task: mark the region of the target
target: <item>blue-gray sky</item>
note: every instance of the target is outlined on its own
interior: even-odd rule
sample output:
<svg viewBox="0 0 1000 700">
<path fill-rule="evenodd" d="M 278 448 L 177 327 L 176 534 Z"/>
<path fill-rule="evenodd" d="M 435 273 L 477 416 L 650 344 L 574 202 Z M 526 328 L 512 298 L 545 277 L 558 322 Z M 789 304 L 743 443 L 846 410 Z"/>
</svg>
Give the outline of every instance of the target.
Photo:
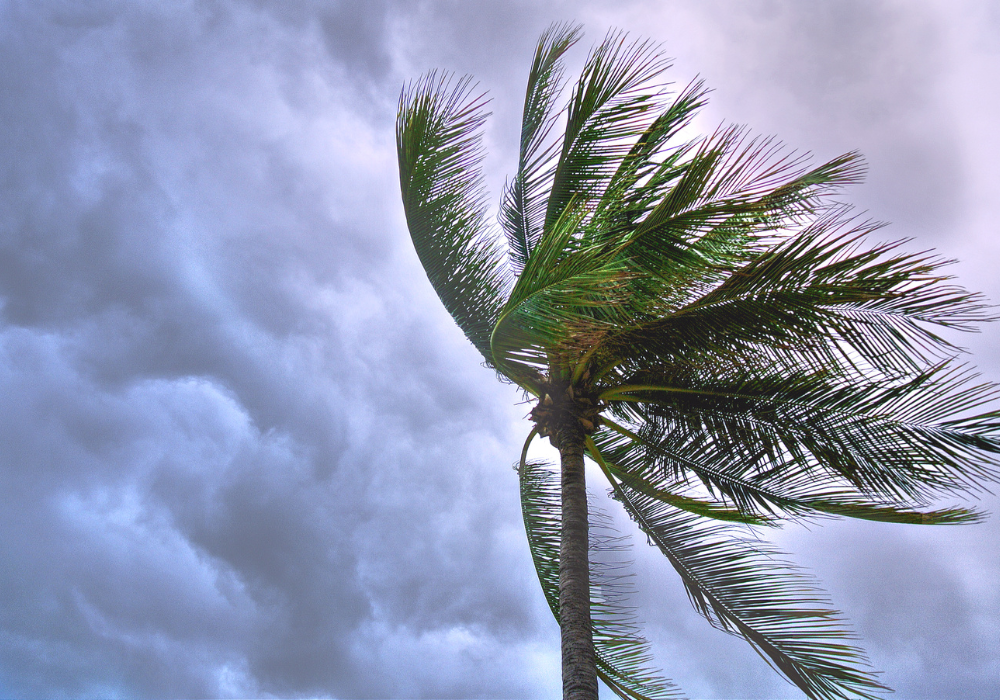
<svg viewBox="0 0 1000 700">
<path fill-rule="evenodd" d="M 495 197 L 512 166 L 526 69 L 536 37 L 552 20 L 580 20 L 588 32 L 572 64 L 612 26 L 663 41 L 679 84 L 700 73 L 716 91 L 698 126 L 737 121 L 823 158 L 858 148 L 868 157 L 869 177 L 846 197 L 875 218 L 894 222 L 883 234 L 962 260 L 953 269 L 962 283 L 998 301 L 1000 158 L 1000 9 L 991 1 L 650 0 L 625 2 L 401 0 L 190 0 L 172 3 L 113 0 L 0 0 L 0 547 L 0 695 L 7 697 L 139 697 L 538 698 L 558 695 L 558 635 L 534 578 L 520 521 L 513 463 L 528 427 L 518 394 L 497 383 L 439 305 L 411 249 L 399 202 L 392 128 L 401 83 L 435 67 L 475 75 L 493 97 L 486 170 Z M 989 698 L 1000 685 L 1000 522 L 937 530 L 845 522 L 780 532 L 780 544 L 821 577 L 899 698 Z M 800 697 L 741 642 L 711 629 L 691 611 L 672 573 L 641 541 L 635 551 L 643 619 L 663 670 L 695 698 Z M 999 324 L 962 340 L 987 378 L 1000 380 Z M 999 510 L 990 495 L 979 506 Z"/>
</svg>

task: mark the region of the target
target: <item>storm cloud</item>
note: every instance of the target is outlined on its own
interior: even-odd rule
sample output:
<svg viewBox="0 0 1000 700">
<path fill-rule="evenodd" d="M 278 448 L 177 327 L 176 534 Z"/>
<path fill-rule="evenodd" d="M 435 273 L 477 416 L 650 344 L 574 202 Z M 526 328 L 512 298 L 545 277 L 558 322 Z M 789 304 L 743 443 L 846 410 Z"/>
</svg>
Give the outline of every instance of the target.
<svg viewBox="0 0 1000 700">
<path fill-rule="evenodd" d="M 584 21 L 589 44 L 614 25 L 662 41 L 681 85 L 700 73 L 715 90 L 698 128 L 734 121 L 825 158 L 858 148 L 868 156 L 869 178 L 847 196 L 872 217 L 895 222 L 883 234 L 963 260 L 953 268 L 963 284 L 1000 301 L 995 262 L 1000 251 L 992 205 L 1000 188 L 1000 140 L 994 128 L 1000 72 L 1000 13 L 991 2 L 625 2 L 481 2 L 193 0 L 179 3 L 35 0 L 0 4 L 0 454 L 0 692 L 10 697 L 551 697 L 558 692 L 558 632 L 543 601 L 524 541 L 512 465 L 526 431 L 528 406 L 486 368 L 442 309 L 412 252 L 399 203 L 392 125 L 401 84 L 435 67 L 474 75 L 493 97 L 486 176 L 495 195 L 513 166 L 524 75 L 535 38 L 552 20 Z M 856 627 L 883 679 L 904 698 L 986 697 L 1000 684 L 999 527 L 995 518 L 982 526 L 933 530 L 849 522 L 782 531 L 779 542 L 819 576 Z M 798 697 L 745 644 L 710 629 L 690 608 L 676 579 L 640 537 L 635 552 L 641 614 L 665 672 L 694 697 Z M 1000 379 L 999 327 L 962 340 L 989 379 Z"/>
</svg>

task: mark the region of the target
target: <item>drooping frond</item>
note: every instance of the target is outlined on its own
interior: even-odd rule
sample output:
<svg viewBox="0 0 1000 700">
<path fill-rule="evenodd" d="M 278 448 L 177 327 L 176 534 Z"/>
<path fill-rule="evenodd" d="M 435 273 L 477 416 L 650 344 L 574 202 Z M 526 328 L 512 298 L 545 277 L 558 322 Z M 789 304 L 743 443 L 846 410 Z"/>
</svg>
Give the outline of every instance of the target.
<svg viewBox="0 0 1000 700">
<path fill-rule="evenodd" d="M 777 524 L 780 513 L 798 519 L 826 515 L 905 524 L 960 524 L 978 522 L 983 516 L 966 508 L 931 509 L 923 502 L 906 502 L 867 498 L 846 482 L 828 476 L 806 480 L 787 479 L 781 470 L 768 471 L 763 463 L 765 450 L 761 446 L 744 445 L 736 449 L 713 439 L 712 434 L 687 435 L 678 430 L 661 431 L 663 426 L 655 422 L 644 423 L 637 434 L 605 417 L 602 422 L 610 428 L 592 436 L 613 475 L 624 485 L 649 497 L 706 517 L 750 524 Z M 707 492 L 708 497 L 678 500 L 698 491 Z"/>
<path fill-rule="evenodd" d="M 867 669 L 865 654 L 851 643 L 853 636 L 844 629 L 842 621 L 809 577 L 780 558 L 780 554 L 763 543 L 735 535 L 729 528 L 660 502 L 622 484 L 606 469 L 614 494 L 647 537 L 661 550 L 681 577 L 692 604 L 713 626 L 746 639 L 761 656 L 813 699 L 875 698 L 874 692 L 886 690 Z M 599 463 L 604 461 L 593 442 L 589 444 L 591 453 Z"/>
<path fill-rule="evenodd" d="M 508 238 L 510 258 L 514 272 L 521 272 L 542 232 L 548 191 L 554 166 L 552 160 L 559 141 L 548 139 L 557 116 L 554 105 L 562 86 L 562 56 L 580 37 L 580 27 L 564 24 L 556 24 L 547 29 L 539 39 L 529 76 L 523 113 L 517 173 L 505 192 L 501 204 L 500 217 Z"/>
<path fill-rule="evenodd" d="M 637 376 L 638 382 L 611 389 L 603 397 L 636 405 L 633 411 L 643 443 L 686 445 L 684 450 L 739 455 L 740 474 L 763 484 L 780 481 L 786 488 L 808 485 L 820 491 L 852 489 L 866 499 L 884 500 L 889 504 L 908 503 L 925 504 L 938 495 L 972 490 L 998 477 L 994 464 L 1000 451 L 1000 411 L 969 415 L 997 396 L 997 386 L 975 382 L 975 375 L 941 364 L 902 382 L 846 382 L 825 373 L 743 373 L 738 366 L 725 371 Z"/>
<path fill-rule="evenodd" d="M 602 553 L 621 551 L 622 546 L 616 538 L 601 530 L 601 518 L 598 514 L 596 525 L 592 524 L 591 547 L 591 615 L 599 678 L 623 700 L 656 700 L 681 697 L 675 685 L 659 676 L 659 672 L 651 668 L 652 659 L 647 642 L 640 636 L 633 613 L 626 600 L 630 588 L 627 576 L 622 573 L 622 563 L 600 561 Z M 546 463 L 526 460 L 524 450 L 518 469 L 520 483 L 522 511 L 531 554 L 546 599 L 557 621 L 559 617 L 559 564 L 561 517 L 561 503 L 558 472 Z"/>
<path fill-rule="evenodd" d="M 485 222 L 486 205 L 479 166 L 482 156 L 480 128 L 486 117 L 484 96 L 472 94 L 473 87 L 468 77 L 455 81 L 446 74 L 431 73 L 405 89 L 400 98 L 396 135 L 402 197 L 407 224 L 417 253 L 432 285 L 446 308 L 469 339 L 483 355 L 489 365 L 494 365 L 488 340 L 506 295 L 506 271 L 496 235 Z"/>
</svg>

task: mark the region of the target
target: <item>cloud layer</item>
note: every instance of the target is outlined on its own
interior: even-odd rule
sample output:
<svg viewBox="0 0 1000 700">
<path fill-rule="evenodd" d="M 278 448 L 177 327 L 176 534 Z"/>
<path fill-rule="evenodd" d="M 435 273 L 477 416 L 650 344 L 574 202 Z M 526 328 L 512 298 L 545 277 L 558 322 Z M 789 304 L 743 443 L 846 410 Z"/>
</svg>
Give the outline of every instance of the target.
<svg viewBox="0 0 1000 700">
<path fill-rule="evenodd" d="M 0 554 L 0 691 L 17 697 L 549 697 L 558 692 L 558 634 L 540 595 L 524 542 L 512 464 L 525 431 L 527 407 L 485 369 L 432 295 L 409 245 L 398 202 L 392 126 L 400 84 L 435 66 L 476 75 L 494 97 L 487 176 L 496 193 L 512 163 L 526 61 L 537 34 L 551 21 L 577 17 L 595 41 L 612 24 L 664 40 L 680 82 L 700 71 L 717 90 L 699 127 L 737 120 L 825 157 L 858 147 L 869 157 L 871 177 L 850 197 L 874 216 L 897 222 L 889 232 L 964 258 L 961 281 L 1000 299 L 990 260 L 997 246 L 989 205 L 998 188 L 994 85 L 1000 70 L 1000 16 L 985 0 L 954 11 L 933 3 L 822 3 L 808 10 L 792 2 L 631 2 L 611 12 L 604 3 L 203 0 L 181 3 L 51 2 L 0 3 L 0 178 Z M 983 697 L 997 685 L 1000 638 L 996 522 L 940 531 L 847 524 L 783 533 L 781 542 L 818 573 L 856 625 L 885 681 L 907 698 Z M 695 697 L 796 697 L 744 644 L 713 631 L 692 613 L 671 573 L 643 545 L 636 550 L 644 618 L 666 672 Z M 976 359 L 995 380 L 1000 374 L 994 327 L 975 341 Z"/>
</svg>

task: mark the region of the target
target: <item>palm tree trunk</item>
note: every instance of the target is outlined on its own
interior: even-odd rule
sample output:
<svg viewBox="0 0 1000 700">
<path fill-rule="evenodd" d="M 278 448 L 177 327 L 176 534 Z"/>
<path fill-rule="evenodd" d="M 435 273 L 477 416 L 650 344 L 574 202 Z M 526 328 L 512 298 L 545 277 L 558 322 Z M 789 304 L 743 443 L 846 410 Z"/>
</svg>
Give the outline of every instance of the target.
<svg viewBox="0 0 1000 700">
<path fill-rule="evenodd" d="M 591 624 L 590 606 L 588 509 L 583 455 L 584 435 L 578 428 L 560 431 L 562 522 L 559 575 L 559 606 L 561 633 L 563 700 L 598 700 L 598 690 Z"/>
</svg>

